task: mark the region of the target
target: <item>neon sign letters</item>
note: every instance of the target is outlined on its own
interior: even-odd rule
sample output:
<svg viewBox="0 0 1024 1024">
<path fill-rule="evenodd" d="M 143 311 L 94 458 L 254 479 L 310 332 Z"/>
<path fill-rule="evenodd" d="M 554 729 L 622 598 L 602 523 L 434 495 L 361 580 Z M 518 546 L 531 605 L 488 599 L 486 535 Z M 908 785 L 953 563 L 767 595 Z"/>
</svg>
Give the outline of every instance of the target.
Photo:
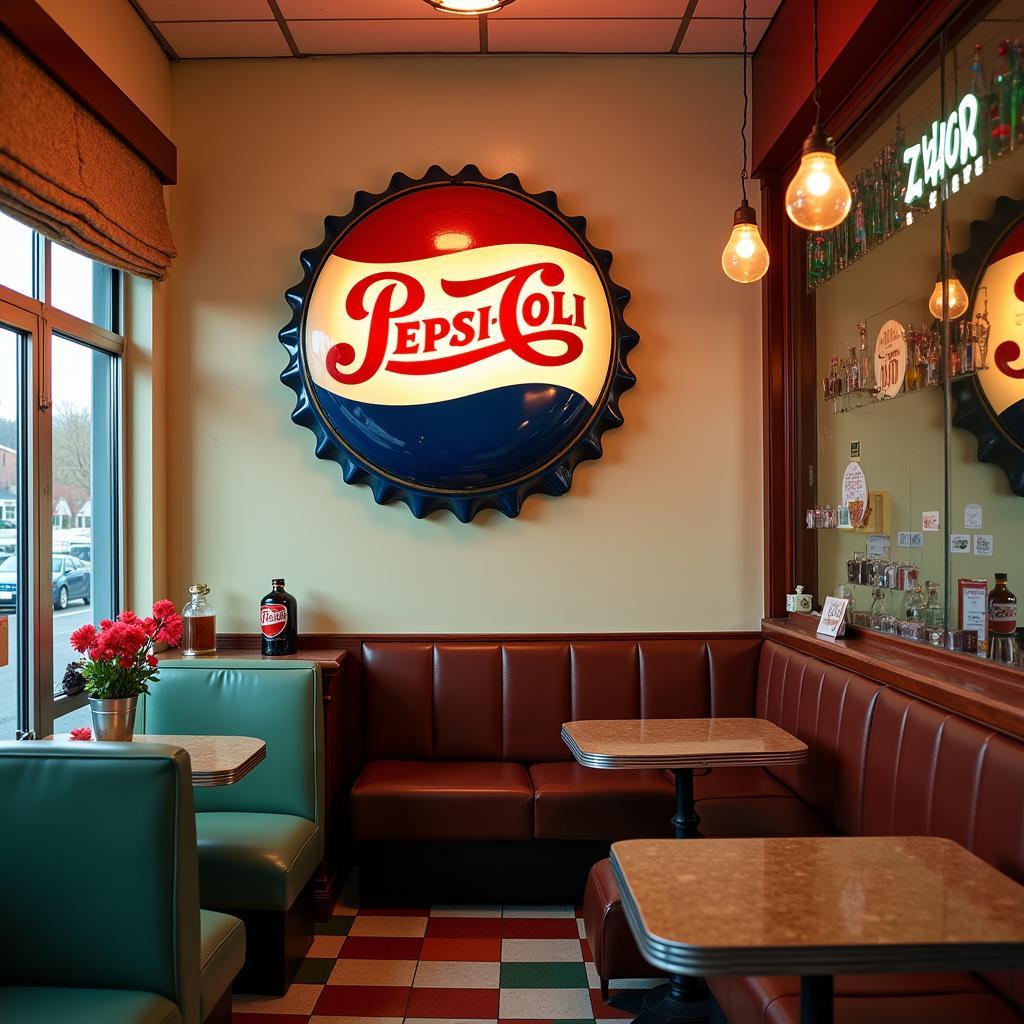
<svg viewBox="0 0 1024 1024">
<path fill-rule="evenodd" d="M 945 121 L 932 121 L 930 133 L 921 137 L 920 143 L 907 146 L 903 154 L 903 161 L 908 167 L 904 201 L 909 206 L 924 198 L 926 185 L 930 187 L 929 207 L 933 209 L 938 201 L 938 185 L 949 177 L 951 189 L 954 193 L 984 171 L 984 156 L 979 149 L 978 126 L 980 107 L 978 98 L 970 93 L 962 98 L 957 108 L 951 112 Z"/>
</svg>

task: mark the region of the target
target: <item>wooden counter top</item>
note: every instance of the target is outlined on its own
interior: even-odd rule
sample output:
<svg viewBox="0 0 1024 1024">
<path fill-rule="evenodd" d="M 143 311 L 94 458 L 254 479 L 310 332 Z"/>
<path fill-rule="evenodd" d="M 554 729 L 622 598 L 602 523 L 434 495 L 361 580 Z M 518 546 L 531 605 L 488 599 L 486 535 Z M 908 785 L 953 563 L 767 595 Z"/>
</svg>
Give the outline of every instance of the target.
<svg viewBox="0 0 1024 1024">
<path fill-rule="evenodd" d="M 765 637 L 844 669 L 850 670 L 1020 739 L 1024 739 L 1024 671 L 971 655 L 953 652 L 893 636 L 851 627 L 844 638 L 832 639 L 816 635 L 817 616 L 792 615 L 787 618 L 762 620 L 762 630 Z"/>
</svg>

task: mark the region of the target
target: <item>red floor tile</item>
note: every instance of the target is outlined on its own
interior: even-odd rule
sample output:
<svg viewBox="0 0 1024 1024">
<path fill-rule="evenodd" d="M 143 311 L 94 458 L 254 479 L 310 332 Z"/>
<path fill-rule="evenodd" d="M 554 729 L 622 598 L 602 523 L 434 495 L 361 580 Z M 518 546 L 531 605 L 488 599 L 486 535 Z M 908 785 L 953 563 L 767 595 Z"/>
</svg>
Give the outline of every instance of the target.
<svg viewBox="0 0 1024 1024">
<path fill-rule="evenodd" d="M 536 939 L 579 938 L 578 927 L 575 919 L 507 918 L 503 922 L 502 938 Z"/>
<path fill-rule="evenodd" d="M 498 1012 L 500 993 L 499 989 L 427 989 L 413 989 L 406 1013 L 410 1017 L 439 1018 L 495 1018 Z"/>
<path fill-rule="evenodd" d="M 410 990 L 405 988 L 378 986 L 338 986 L 326 985 L 323 990 L 314 1008 L 314 1015 L 326 1015 L 364 1017 L 372 1021 L 372 1017 L 404 1016 Z M 272 1018 L 267 1024 L 276 1024 L 276 1019 Z"/>
<path fill-rule="evenodd" d="M 584 961 L 589 962 L 593 962 L 593 955 L 587 939 L 581 939 L 582 952 Z"/>
<path fill-rule="evenodd" d="M 419 958 L 423 939 L 414 938 L 347 937 L 341 949 L 338 959 L 376 959 L 399 960 L 415 960 Z"/>
<path fill-rule="evenodd" d="M 616 1009 L 603 1000 L 599 989 L 590 989 L 591 1003 L 595 1016 L 599 1015 L 603 1018 L 614 1018 L 632 1020 L 636 1016 L 632 1013 Z M 609 999 L 621 994 L 624 990 L 610 988 Z"/>
<path fill-rule="evenodd" d="M 502 920 L 498 918 L 453 918 L 431 917 L 427 923 L 426 938 L 486 939 L 491 938 L 500 938 L 502 934 Z"/>
<path fill-rule="evenodd" d="M 481 961 L 498 962 L 501 957 L 501 940 L 497 938 L 489 939 L 425 938 L 419 956 L 420 960 L 443 961 Z"/>
<path fill-rule="evenodd" d="M 231 1019 L 233 1024 L 308 1024 L 309 1017 L 304 1014 L 284 1014 L 242 1013 L 234 1011 Z"/>
</svg>

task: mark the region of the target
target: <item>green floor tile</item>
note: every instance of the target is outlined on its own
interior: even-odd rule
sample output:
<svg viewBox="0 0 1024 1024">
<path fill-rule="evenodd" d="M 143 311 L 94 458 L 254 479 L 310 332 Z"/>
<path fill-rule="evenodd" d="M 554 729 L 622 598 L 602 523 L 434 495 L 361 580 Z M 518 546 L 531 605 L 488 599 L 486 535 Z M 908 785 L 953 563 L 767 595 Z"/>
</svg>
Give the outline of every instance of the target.
<svg viewBox="0 0 1024 1024">
<path fill-rule="evenodd" d="M 347 936 L 354 920 L 354 916 L 340 915 L 335 914 L 326 922 L 319 922 L 315 923 L 315 934 L 322 935 Z"/>
<path fill-rule="evenodd" d="M 567 962 L 503 962 L 501 966 L 500 979 L 500 988 L 549 988 L 553 989 L 588 988 L 588 981 L 584 964 Z"/>
<path fill-rule="evenodd" d="M 300 965 L 294 979 L 294 983 L 322 985 L 326 983 L 337 960 L 330 958 L 315 958 L 311 957 L 305 959 Z"/>
</svg>

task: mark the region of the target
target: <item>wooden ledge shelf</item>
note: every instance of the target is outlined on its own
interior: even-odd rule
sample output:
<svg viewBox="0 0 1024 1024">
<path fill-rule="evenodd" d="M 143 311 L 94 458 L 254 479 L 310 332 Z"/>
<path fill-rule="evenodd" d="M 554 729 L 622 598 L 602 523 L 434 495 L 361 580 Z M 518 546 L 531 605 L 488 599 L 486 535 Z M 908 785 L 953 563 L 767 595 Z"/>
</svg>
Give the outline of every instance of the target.
<svg viewBox="0 0 1024 1024">
<path fill-rule="evenodd" d="M 850 627 L 845 637 L 834 640 L 816 634 L 817 616 L 791 615 L 787 618 L 764 619 L 761 626 L 765 637 L 839 667 L 850 670 L 1019 739 L 1024 739 L 1024 672 L 974 656 L 932 647 L 898 637 Z"/>
</svg>

